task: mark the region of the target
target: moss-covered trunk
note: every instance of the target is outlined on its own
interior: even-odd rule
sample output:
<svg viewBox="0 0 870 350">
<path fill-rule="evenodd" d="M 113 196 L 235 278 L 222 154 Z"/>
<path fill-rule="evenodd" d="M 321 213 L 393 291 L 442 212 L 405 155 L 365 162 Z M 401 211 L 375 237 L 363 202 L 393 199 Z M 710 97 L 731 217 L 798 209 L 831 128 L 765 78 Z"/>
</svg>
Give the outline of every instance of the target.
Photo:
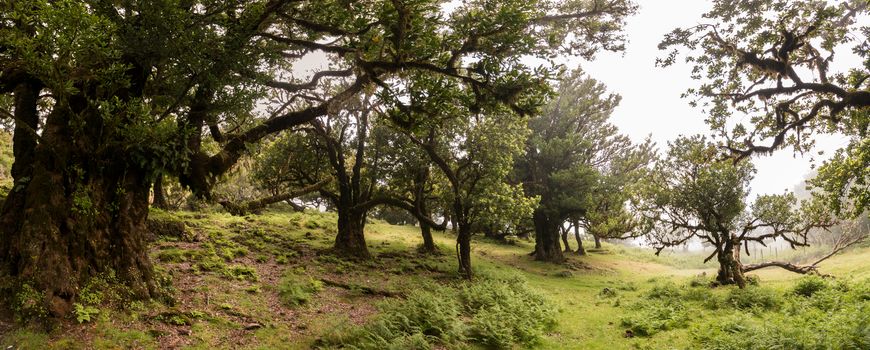
<svg viewBox="0 0 870 350">
<path fill-rule="evenodd" d="M 736 254 L 735 245 L 730 239 L 726 239 L 724 243 L 717 253 L 717 260 L 719 263 L 719 268 L 716 280 L 718 283 L 723 285 L 736 284 L 741 288 L 745 288 L 746 281 L 742 271 L 742 267 L 739 258 Z"/>
<path fill-rule="evenodd" d="M 337 253 L 346 257 L 360 258 L 367 259 L 371 257 L 367 247 L 364 234 L 366 215 L 365 213 L 361 213 L 349 207 L 338 206 L 338 232 L 336 238 L 334 247 Z"/>
<path fill-rule="evenodd" d="M 122 283 L 128 286 L 135 297 L 146 298 L 155 296 L 157 292 L 143 234 L 148 212 L 149 182 L 141 172 L 130 168 L 125 157 L 110 156 L 111 152 L 94 152 L 96 140 L 86 134 L 74 136 L 63 108 L 57 107 L 47 118 L 42 134 L 36 137 L 37 116 L 36 103 L 38 88 L 23 86 L 16 90 L 16 126 L 14 140 L 15 161 L 12 171 L 15 185 L 4 204 L 0 218 L 0 275 L 6 276 L 6 297 L 11 296 L 21 302 L 23 294 L 28 294 L 28 305 L 13 305 L 19 312 L 39 315 L 66 316 L 71 310 L 81 286 L 93 276 L 112 270 Z"/>
<path fill-rule="evenodd" d="M 539 209 L 534 212 L 533 217 L 536 237 L 535 254 L 535 260 L 553 262 L 562 262 L 564 259 L 559 240 L 558 224 L 553 221 L 543 210 Z"/>
</svg>

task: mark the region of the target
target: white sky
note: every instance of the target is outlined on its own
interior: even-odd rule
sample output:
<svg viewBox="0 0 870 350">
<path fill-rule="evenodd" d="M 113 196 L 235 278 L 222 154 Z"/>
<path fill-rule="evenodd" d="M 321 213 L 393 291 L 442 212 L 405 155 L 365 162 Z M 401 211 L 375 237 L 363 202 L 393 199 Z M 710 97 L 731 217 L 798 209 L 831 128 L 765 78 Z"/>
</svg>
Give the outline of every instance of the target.
<svg viewBox="0 0 870 350">
<path fill-rule="evenodd" d="M 664 35 L 675 28 L 696 25 L 704 19 L 700 15 L 711 7 L 710 1 L 688 0 L 670 1 L 658 0 L 637 0 L 641 7 L 638 14 L 628 19 L 627 32 L 629 42 L 625 54 L 602 53 L 592 62 L 571 62 L 569 66 L 579 65 L 592 77 L 605 83 L 610 90 L 622 95 L 622 101 L 611 119 L 622 131 L 638 142 L 650 134 L 661 150 L 667 147 L 667 142 L 683 134 L 710 133 L 700 109 L 690 107 L 687 100 L 679 97 L 688 88 L 697 86 L 697 82 L 690 79 L 690 66 L 678 63 L 668 68 L 655 68 L 655 58 L 664 55 L 656 48 Z M 752 185 L 752 197 L 761 194 L 781 193 L 798 185 L 810 171 L 810 154 L 803 156 L 784 149 L 771 156 L 761 156 L 753 158 L 758 171 Z M 849 141 L 843 137 L 831 136 L 817 141 L 816 150 L 825 150 L 825 156 L 816 156 L 818 162 L 837 150 Z M 853 67 L 860 65 L 860 60 L 848 50 L 840 49 L 834 63 Z"/>
</svg>

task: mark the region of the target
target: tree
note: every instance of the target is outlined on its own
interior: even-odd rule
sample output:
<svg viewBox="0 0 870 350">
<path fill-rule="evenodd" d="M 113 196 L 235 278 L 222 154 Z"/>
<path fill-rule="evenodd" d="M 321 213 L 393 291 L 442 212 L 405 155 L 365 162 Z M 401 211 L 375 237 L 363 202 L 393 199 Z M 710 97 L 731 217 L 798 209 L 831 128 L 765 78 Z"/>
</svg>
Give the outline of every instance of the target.
<svg viewBox="0 0 870 350">
<path fill-rule="evenodd" d="M 433 175 L 433 166 L 427 154 L 400 131 L 389 128 L 381 128 L 375 137 L 381 138 L 386 145 L 383 152 L 382 170 L 385 175 L 384 197 L 389 197 L 388 204 L 393 205 L 379 208 L 385 213 L 400 211 L 392 215 L 417 221 L 420 228 L 423 242 L 418 250 L 422 253 L 431 254 L 439 253 L 430 230 L 445 230 L 447 223 L 447 214 L 441 224 L 433 225 L 431 219 L 434 207 L 444 207 L 438 203 L 444 188 L 443 177 L 439 177 L 436 171 Z"/>
<path fill-rule="evenodd" d="M 338 215 L 338 228 L 334 248 L 337 253 L 349 257 L 370 258 L 364 234 L 366 220 L 370 211 L 379 206 L 388 205 L 407 211 L 427 227 L 444 227 L 433 222 L 426 211 L 423 198 L 418 202 L 413 198 L 400 196 L 398 193 L 423 191 L 427 179 L 414 177 L 409 183 L 402 183 L 404 174 L 395 170 L 397 162 L 403 166 L 410 166 L 415 170 L 429 165 L 408 163 L 394 159 L 399 154 L 407 153 L 414 154 L 414 149 L 402 149 L 391 138 L 392 131 L 386 127 L 375 96 L 369 94 L 344 102 L 337 110 L 310 122 L 309 126 L 299 127 L 291 133 L 273 143 L 260 158 L 254 173 L 254 179 L 277 194 L 239 204 L 224 202 L 224 207 L 232 213 L 241 214 L 260 208 L 268 204 L 315 192 L 329 203 Z M 434 250 L 434 242 L 429 232 L 423 237 Z M 406 142 L 405 147 L 413 146 Z"/>
<path fill-rule="evenodd" d="M 691 138 L 681 137 L 671 144 L 666 157 L 658 162 L 651 173 L 645 180 L 634 203 L 636 209 L 647 221 L 645 225 L 649 240 L 656 249 L 656 255 L 666 248 L 681 245 L 693 238 L 698 238 L 714 247 L 714 251 L 704 262 L 716 257 L 719 265 L 716 281 L 721 284 L 737 284 L 742 288 L 746 284 L 739 256 L 741 246 L 745 246 L 748 255 L 748 242 L 756 242 L 764 245 L 766 240 L 782 239 L 793 247 L 808 245 L 807 236 L 811 229 L 828 227 L 834 224 L 824 209 L 815 202 L 805 201 L 798 209 L 796 197 L 791 193 L 779 195 L 760 195 L 751 205 L 747 205 L 748 187 L 755 171 L 750 162 L 716 161 L 717 148 L 703 137 L 696 136 Z"/>
<path fill-rule="evenodd" d="M 601 248 L 600 238 L 614 239 L 626 239 L 636 237 L 642 234 L 638 228 L 642 220 L 627 206 L 636 191 L 636 184 L 648 175 L 649 166 L 655 157 L 654 145 L 648 138 L 644 143 L 615 152 L 611 157 L 609 161 L 598 168 L 597 175 L 586 197 L 585 212 L 578 221 L 595 240 L 595 248 Z"/>
<path fill-rule="evenodd" d="M 14 98 L 12 111 L 1 115 L 14 119 L 15 188 L 5 202 L 0 222 L 0 266 L 17 290 L 25 286 L 45 293 L 41 306 L 57 317 L 69 312 L 80 287 L 91 275 L 110 269 L 141 299 L 158 294 L 141 233 L 148 213 L 148 192 L 158 173 L 173 175 L 200 197 L 208 197 L 216 179 L 230 170 L 255 142 L 328 114 L 344 101 L 377 84 L 402 81 L 406 73 L 415 71 L 456 80 L 476 89 L 481 97 L 509 103 L 515 93 L 504 90 L 518 77 L 537 74 L 527 66 L 509 64 L 526 55 L 544 58 L 561 49 L 589 56 L 599 49 L 619 49 L 621 24 L 634 7 L 625 1 L 471 1 L 446 14 L 437 0 L 386 0 L 369 2 L 258 0 L 228 1 L 167 0 L 142 2 L 115 2 L 99 0 L 4 1 L 0 23 L 0 94 Z M 325 55 L 332 64 L 308 77 L 293 76 L 292 69 L 301 57 L 313 53 Z M 293 95 L 292 102 L 255 109 L 274 90 Z M 311 95 L 338 80 L 349 81 L 324 98 Z M 202 147 L 210 140 L 217 145 L 213 148 Z"/>
<path fill-rule="evenodd" d="M 612 205 L 614 209 L 623 207 L 626 197 L 620 194 L 622 183 L 628 182 L 627 174 L 630 167 L 616 164 L 626 162 L 627 157 L 637 157 L 636 162 L 643 163 L 641 153 L 646 154 L 647 163 L 651 158 L 650 144 L 636 145 L 626 136 L 619 134 L 617 128 L 607 121 L 620 99 L 618 95 L 607 93 L 605 86 L 576 70 L 563 78 L 558 87 L 558 95 L 550 101 L 539 115 L 529 121 L 529 127 L 534 131 L 526 143 L 525 155 L 516 165 L 516 174 L 523 182 L 527 195 L 541 197 L 541 203 L 532 216 L 536 237 L 535 259 L 558 262 L 564 258 L 559 243 L 559 235 L 566 220 L 589 223 L 592 217 L 598 223 L 613 212 L 602 209 L 607 205 Z M 620 176 L 626 177 L 619 185 L 615 179 Z M 602 215 L 589 217 L 593 210 Z M 593 198 L 596 187 L 599 194 Z M 614 190 L 619 192 L 605 193 Z"/>
<path fill-rule="evenodd" d="M 443 120 L 441 125 L 430 125 L 427 130 L 420 130 L 421 136 L 408 131 L 407 136 L 425 151 L 446 178 L 450 189 L 448 196 L 452 206 L 452 217 L 458 229 L 456 246 L 459 262 L 459 272 L 468 279 L 472 276 L 471 261 L 471 238 L 473 227 L 479 227 L 529 215 L 538 198 L 526 198 L 520 186 L 506 183 L 514 158 L 522 152 L 522 143 L 526 136 L 524 121 L 513 116 L 510 111 L 502 109 L 498 111 L 484 111 L 469 118 L 451 118 Z"/>
<path fill-rule="evenodd" d="M 742 1 L 714 1 L 713 9 L 704 15 L 705 23 L 693 27 L 676 29 L 665 37 L 659 47 L 673 51 L 658 63 L 664 66 L 674 64 L 681 48 L 686 49 L 685 60 L 694 66 L 692 77 L 701 82 L 699 87 L 691 89 L 685 94 L 692 98 L 692 104 L 703 106 L 708 116 L 707 123 L 720 135 L 720 145 L 738 160 L 759 153 L 763 154 L 790 147 L 796 152 L 808 152 L 818 134 L 842 134 L 851 137 L 850 143 L 819 168 L 819 177 L 811 182 L 835 213 L 850 217 L 865 213 L 870 203 L 870 189 L 867 170 L 870 166 L 870 144 L 867 137 L 870 120 L 870 47 L 868 40 L 870 29 L 860 19 L 865 18 L 870 8 L 866 0 L 830 2 L 807 0 Z M 863 67 L 853 67 L 840 71 L 834 70 L 835 52 L 844 45 L 851 45 L 854 52 L 864 60 Z"/>
</svg>

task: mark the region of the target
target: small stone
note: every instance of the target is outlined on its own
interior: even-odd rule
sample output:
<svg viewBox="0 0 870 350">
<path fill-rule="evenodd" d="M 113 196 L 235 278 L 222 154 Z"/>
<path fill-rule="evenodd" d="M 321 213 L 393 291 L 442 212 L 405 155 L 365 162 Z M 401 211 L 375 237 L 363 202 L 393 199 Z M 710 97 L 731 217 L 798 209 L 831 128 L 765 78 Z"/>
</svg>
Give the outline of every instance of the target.
<svg viewBox="0 0 870 350">
<path fill-rule="evenodd" d="M 179 329 L 178 332 L 179 335 L 186 336 L 190 336 L 192 333 L 193 332 L 189 329 Z"/>
<path fill-rule="evenodd" d="M 245 330 L 254 330 L 259 329 L 263 327 L 263 325 L 258 323 L 251 323 L 246 326 L 245 325 Z"/>
</svg>

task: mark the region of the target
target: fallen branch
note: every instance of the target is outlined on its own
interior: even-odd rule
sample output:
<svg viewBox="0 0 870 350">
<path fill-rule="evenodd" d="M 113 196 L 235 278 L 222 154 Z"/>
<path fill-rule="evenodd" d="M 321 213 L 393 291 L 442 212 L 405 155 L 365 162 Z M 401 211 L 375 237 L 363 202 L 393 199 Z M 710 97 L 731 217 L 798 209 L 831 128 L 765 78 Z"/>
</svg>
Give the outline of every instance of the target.
<svg viewBox="0 0 870 350">
<path fill-rule="evenodd" d="M 231 214 L 238 216 L 243 216 L 253 212 L 258 212 L 269 205 L 291 199 L 319 190 L 331 182 L 331 179 L 326 179 L 309 186 L 288 193 L 266 197 L 261 199 L 245 202 L 238 204 L 224 200 L 219 203 Z"/>
</svg>

